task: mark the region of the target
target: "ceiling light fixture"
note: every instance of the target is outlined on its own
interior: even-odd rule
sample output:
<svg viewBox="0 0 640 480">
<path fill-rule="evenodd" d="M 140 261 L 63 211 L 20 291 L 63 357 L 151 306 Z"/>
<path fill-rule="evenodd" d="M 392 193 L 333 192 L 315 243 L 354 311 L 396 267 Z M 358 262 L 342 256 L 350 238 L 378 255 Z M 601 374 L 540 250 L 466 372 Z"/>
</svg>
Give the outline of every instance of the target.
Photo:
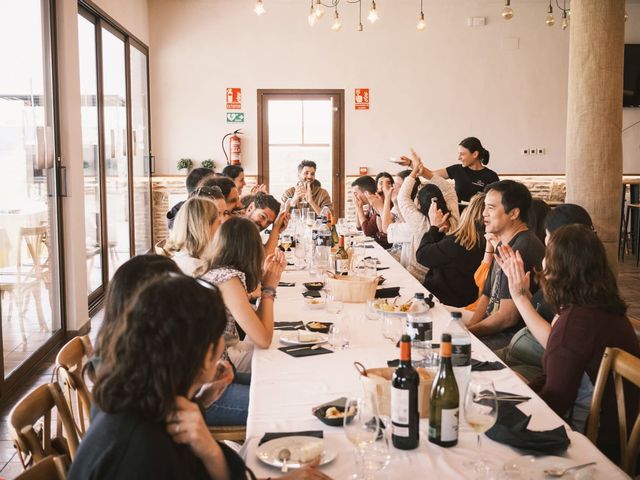
<svg viewBox="0 0 640 480">
<path fill-rule="evenodd" d="M 342 25 L 339 18 L 339 14 L 336 6 L 335 8 L 334 19 L 333 23 L 331 27 L 331 30 L 335 31 L 339 31 L 341 29 Z"/>
<path fill-rule="evenodd" d="M 423 10 L 423 2 L 424 1 L 420 0 L 420 12 L 419 19 L 416 26 L 417 30 L 421 31 L 425 29 L 426 27 L 425 18 Z"/>
<path fill-rule="evenodd" d="M 379 20 L 379 16 L 377 10 L 375 0 L 372 0 L 371 7 L 370 5 L 369 13 L 367 18 L 372 24 Z M 360 2 L 357 3 L 361 3 L 361 0 Z"/>
<path fill-rule="evenodd" d="M 254 8 L 253 11 L 259 16 L 265 13 L 266 11 L 262 0 L 256 0 L 256 3 Z"/>
<path fill-rule="evenodd" d="M 510 5 L 510 0 L 505 0 L 505 2 L 504 6 L 502 10 L 502 16 L 505 20 L 509 20 L 514 17 L 513 16 L 514 14 L 513 10 Z"/>
<path fill-rule="evenodd" d="M 555 23 L 555 18 L 553 14 L 553 8 L 551 2 L 551 0 L 549 0 L 548 11 L 547 9 L 546 25 L 552 27 Z"/>
</svg>

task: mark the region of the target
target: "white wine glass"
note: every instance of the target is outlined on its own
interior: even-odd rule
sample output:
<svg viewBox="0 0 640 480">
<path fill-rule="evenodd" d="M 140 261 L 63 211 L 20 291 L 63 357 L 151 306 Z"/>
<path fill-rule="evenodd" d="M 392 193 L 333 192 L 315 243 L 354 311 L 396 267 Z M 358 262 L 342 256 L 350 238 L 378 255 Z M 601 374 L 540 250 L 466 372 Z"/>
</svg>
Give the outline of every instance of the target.
<svg viewBox="0 0 640 480">
<path fill-rule="evenodd" d="M 351 398 L 347 400 L 345 405 L 344 428 L 345 433 L 348 439 L 356 448 L 356 454 L 358 469 L 360 471 L 351 477 L 354 480 L 370 480 L 372 477 L 372 469 L 366 468 L 364 455 L 368 447 L 376 442 L 380 433 L 380 429 L 377 405 L 372 395 L 367 395 L 362 397 Z"/>
<path fill-rule="evenodd" d="M 496 423 L 498 411 L 498 403 L 495 388 L 493 382 L 489 379 L 481 377 L 473 374 L 466 388 L 463 407 L 465 420 L 477 434 L 477 449 L 481 453 L 481 436 L 487 431 Z M 483 457 L 475 462 L 470 462 L 469 466 L 479 473 L 484 473 L 488 472 L 493 463 Z"/>
<path fill-rule="evenodd" d="M 292 236 L 289 234 L 284 233 L 280 235 L 280 241 L 279 245 L 281 249 L 285 252 L 288 251 L 292 244 Z"/>
</svg>

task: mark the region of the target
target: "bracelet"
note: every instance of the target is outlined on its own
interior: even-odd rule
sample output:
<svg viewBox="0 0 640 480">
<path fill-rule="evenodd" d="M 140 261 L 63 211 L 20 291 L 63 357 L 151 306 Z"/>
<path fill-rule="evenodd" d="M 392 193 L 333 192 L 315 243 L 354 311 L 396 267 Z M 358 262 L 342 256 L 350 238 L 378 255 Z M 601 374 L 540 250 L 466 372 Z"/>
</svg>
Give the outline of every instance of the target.
<svg viewBox="0 0 640 480">
<path fill-rule="evenodd" d="M 493 254 L 496 252 L 492 251 L 485 251 L 485 253 Z"/>
<path fill-rule="evenodd" d="M 264 286 L 266 287 L 262 287 L 261 299 L 262 298 L 272 298 L 274 301 L 277 296 L 276 290 L 274 287 Z"/>
</svg>

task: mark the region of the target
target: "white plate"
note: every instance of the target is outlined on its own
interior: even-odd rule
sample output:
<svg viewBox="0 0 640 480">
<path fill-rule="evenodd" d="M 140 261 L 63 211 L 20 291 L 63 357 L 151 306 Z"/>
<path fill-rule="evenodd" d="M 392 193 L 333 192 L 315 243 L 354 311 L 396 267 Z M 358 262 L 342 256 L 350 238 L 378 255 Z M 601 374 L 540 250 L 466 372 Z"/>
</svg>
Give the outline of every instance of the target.
<svg viewBox="0 0 640 480">
<path fill-rule="evenodd" d="M 545 476 L 544 470 L 551 468 L 566 468 L 590 462 L 588 460 L 582 461 L 553 456 L 538 457 L 527 455 L 528 456 L 517 457 L 509 461 L 504 463 L 505 478 L 511 479 L 542 480 L 550 478 Z M 571 471 L 562 477 L 563 479 L 572 479 L 589 480 L 599 478 L 597 465 L 593 465 L 576 471 Z"/>
<path fill-rule="evenodd" d="M 256 451 L 256 455 L 262 462 L 275 467 L 282 467 L 282 461 L 278 459 L 278 454 L 283 448 L 287 448 L 292 451 L 298 447 L 303 447 L 313 442 L 322 442 L 324 446 L 324 451 L 321 455 L 319 465 L 327 464 L 336 458 L 338 453 L 336 449 L 326 444 L 323 439 L 305 436 L 290 436 L 274 439 L 266 442 L 258 447 Z M 299 468 L 305 465 L 297 462 L 287 462 L 288 467 L 293 468 Z"/>
<path fill-rule="evenodd" d="M 298 338 L 298 332 L 296 331 L 284 333 L 280 336 L 280 342 L 287 345 L 312 345 L 326 343 L 328 340 L 328 335 L 320 333 L 317 333 L 319 340 L 311 341 L 300 341 Z"/>
</svg>

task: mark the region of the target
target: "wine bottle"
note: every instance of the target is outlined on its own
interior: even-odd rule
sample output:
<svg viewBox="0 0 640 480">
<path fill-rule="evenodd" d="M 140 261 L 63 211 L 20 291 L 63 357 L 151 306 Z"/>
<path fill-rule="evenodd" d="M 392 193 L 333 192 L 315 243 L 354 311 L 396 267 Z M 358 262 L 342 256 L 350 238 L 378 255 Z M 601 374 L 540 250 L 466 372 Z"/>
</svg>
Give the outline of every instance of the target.
<svg viewBox="0 0 640 480">
<path fill-rule="evenodd" d="M 407 450 L 417 448 L 419 443 L 419 416 L 418 397 L 419 377 L 411 362 L 411 338 L 407 335 L 402 335 L 400 343 L 400 363 L 393 375 L 392 381 L 391 398 L 392 444 L 397 448 Z"/>
<path fill-rule="evenodd" d="M 451 361 L 451 335 L 445 332 L 442 336 L 440 358 L 440 366 L 432 387 L 430 399 L 430 408 L 428 438 L 430 442 L 445 447 L 450 447 L 456 445 L 458 441 L 459 411 L 459 390 L 454 374 Z"/>
<path fill-rule="evenodd" d="M 339 245 L 338 249 L 335 254 L 335 271 L 336 275 L 340 275 L 344 276 L 348 275 L 349 267 L 349 257 L 347 252 L 344 247 L 344 243 L 345 241 L 344 236 L 339 236 Z"/>
<path fill-rule="evenodd" d="M 451 361 L 459 392 L 466 392 L 466 386 L 469 380 L 471 372 L 471 361 L 472 355 L 471 340 L 471 336 L 464 324 L 462 322 L 462 315 L 458 310 L 451 313 L 451 318 L 450 322 L 444 331 L 451 335 L 452 342 L 452 350 Z"/>
</svg>

